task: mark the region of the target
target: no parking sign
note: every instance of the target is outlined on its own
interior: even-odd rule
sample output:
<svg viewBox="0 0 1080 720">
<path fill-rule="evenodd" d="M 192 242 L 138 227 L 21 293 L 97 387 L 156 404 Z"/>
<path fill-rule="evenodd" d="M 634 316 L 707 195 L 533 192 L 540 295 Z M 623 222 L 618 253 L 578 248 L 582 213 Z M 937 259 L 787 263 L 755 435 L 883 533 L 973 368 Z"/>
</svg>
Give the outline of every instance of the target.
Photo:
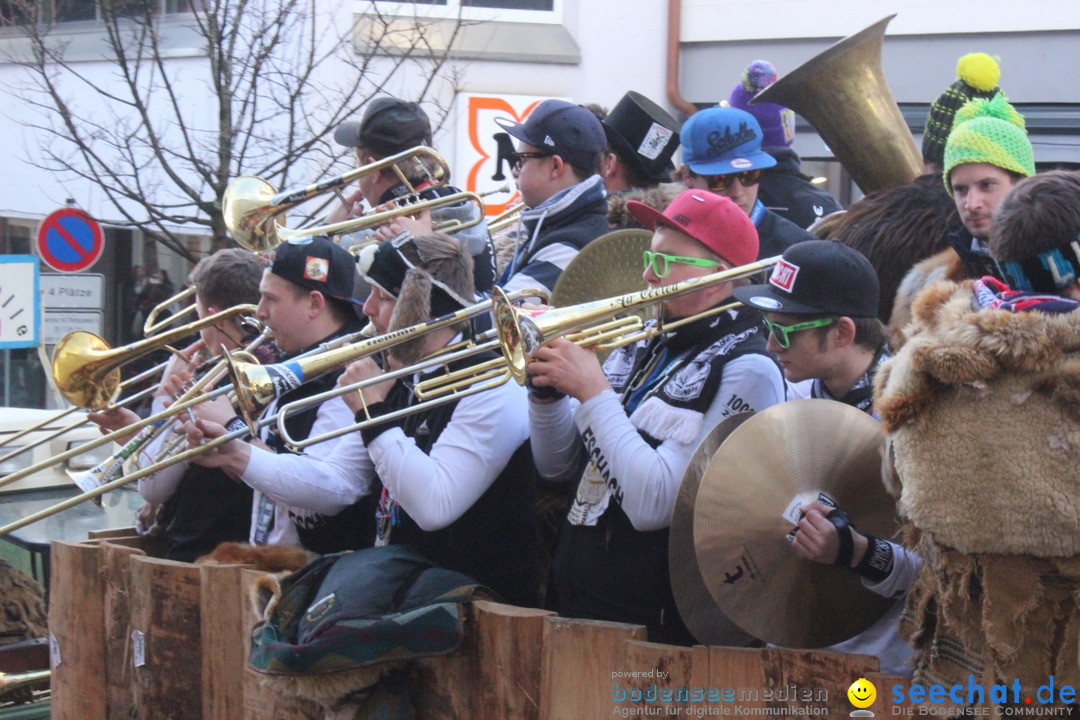
<svg viewBox="0 0 1080 720">
<path fill-rule="evenodd" d="M 50 267 L 58 271 L 71 273 L 85 270 L 93 266 L 101 256 L 103 249 L 103 233 L 100 225 L 83 211 L 73 208 L 65 208 L 49 214 L 38 229 L 36 247 L 38 256 Z"/>
</svg>

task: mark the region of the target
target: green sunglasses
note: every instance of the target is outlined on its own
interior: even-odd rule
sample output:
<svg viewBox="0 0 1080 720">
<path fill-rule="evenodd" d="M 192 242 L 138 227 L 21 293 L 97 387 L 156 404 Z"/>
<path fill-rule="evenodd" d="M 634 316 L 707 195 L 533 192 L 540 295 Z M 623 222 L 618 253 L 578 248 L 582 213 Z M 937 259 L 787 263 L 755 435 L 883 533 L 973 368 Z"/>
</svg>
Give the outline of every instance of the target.
<svg viewBox="0 0 1080 720">
<path fill-rule="evenodd" d="M 764 318 L 765 323 L 776 342 L 782 349 L 790 349 L 791 341 L 790 335 L 793 333 L 814 328 L 825 327 L 834 324 L 838 318 L 834 317 L 825 317 L 789 325 L 783 325 L 772 322 L 768 318 Z"/>
<path fill-rule="evenodd" d="M 691 265 L 699 267 L 714 267 L 719 266 L 720 262 L 701 258 L 687 257 L 670 255 L 649 250 L 643 252 L 645 270 L 651 267 L 656 276 L 660 278 L 666 277 L 670 270 L 669 263 L 677 263 Z"/>
</svg>

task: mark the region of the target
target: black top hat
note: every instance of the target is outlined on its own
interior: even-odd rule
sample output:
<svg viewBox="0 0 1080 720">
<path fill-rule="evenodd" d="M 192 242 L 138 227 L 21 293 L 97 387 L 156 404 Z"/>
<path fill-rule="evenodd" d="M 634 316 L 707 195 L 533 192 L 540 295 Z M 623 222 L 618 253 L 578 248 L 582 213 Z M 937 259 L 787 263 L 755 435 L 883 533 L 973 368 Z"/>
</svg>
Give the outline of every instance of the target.
<svg viewBox="0 0 1080 720">
<path fill-rule="evenodd" d="M 639 93 L 630 90 L 601 122 L 611 148 L 622 161 L 632 163 L 641 173 L 658 182 L 670 182 L 670 171 L 674 169 L 671 158 L 679 145 L 679 131 L 682 125 L 661 107 Z"/>
</svg>

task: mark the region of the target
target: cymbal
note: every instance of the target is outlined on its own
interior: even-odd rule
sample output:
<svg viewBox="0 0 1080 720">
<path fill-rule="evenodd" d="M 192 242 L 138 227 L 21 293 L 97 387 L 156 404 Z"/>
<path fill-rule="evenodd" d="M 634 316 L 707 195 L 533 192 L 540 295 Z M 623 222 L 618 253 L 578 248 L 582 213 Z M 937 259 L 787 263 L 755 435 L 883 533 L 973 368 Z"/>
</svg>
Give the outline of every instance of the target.
<svg viewBox="0 0 1080 720">
<path fill-rule="evenodd" d="M 614 231 L 600 236 L 588 243 L 561 273 L 552 293 L 550 304 L 554 307 L 564 307 L 628 293 L 644 290 L 647 284 L 643 278 L 643 251 L 649 249 L 652 233 L 646 230 L 630 228 Z"/>
<path fill-rule="evenodd" d="M 858 575 L 844 568 L 817 563 L 798 556 L 785 537 L 795 527 L 783 514 L 799 496 L 807 502 L 823 492 L 845 510 L 858 530 L 883 538 L 893 538 L 898 530 L 894 501 L 888 496 L 880 479 L 882 432 L 876 420 L 852 407 L 830 400 L 802 400 L 778 404 L 756 414 L 734 431 L 713 456 L 702 479 L 694 512 L 694 544 L 703 579 L 720 609 L 743 630 L 767 642 L 790 647 L 820 647 L 848 640 L 873 625 L 896 601 L 876 595 L 864 587 Z"/>
<path fill-rule="evenodd" d="M 698 495 L 700 482 L 713 455 L 730 434 L 752 416 L 753 412 L 743 412 L 728 417 L 711 431 L 696 449 L 684 474 L 678 494 L 670 528 L 668 549 L 670 580 L 676 604 L 683 622 L 698 642 L 708 645 L 745 646 L 754 638 L 740 629 L 719 609 L 702 577 L 694 546 L 693 528 L 694 506 Z"/>
</svg>

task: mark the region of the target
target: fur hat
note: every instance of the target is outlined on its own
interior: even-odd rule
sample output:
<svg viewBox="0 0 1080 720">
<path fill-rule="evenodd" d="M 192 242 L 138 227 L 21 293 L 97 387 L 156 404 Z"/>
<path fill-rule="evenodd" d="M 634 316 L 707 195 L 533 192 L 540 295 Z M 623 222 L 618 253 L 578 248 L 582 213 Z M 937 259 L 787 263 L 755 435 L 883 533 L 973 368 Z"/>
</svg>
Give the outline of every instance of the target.
<svg viewBox="0 0 1080 720">
<path fill-rule="evenodd" d="M 985 53 L 969 53 L 958 60 L 956 70 L 957 80 L 951 85 L 933 102 L 927 119 L 923 137 L 922 154 L 924 160 L 943 167 L 946 141 L 953 127 L 955 114 L 960 107 L 972 100 L 978 98 L 989 99 L 1000 90 L 997 86 L 1000 75 L 1000 69 L 996 60 Z"/>
<path fill-rule="evenodd" d="M 755 60 L 744 69 L 741 80 L 731 91 L 728 101 L 731 107 L 749 112 L 757 119 L 763 133 L 762 145 L 768 147 L 788 147 L 793 143 L 795 132 L 795 111 L 775 103 L 760 103 L 750 104 L 754 96 L 777 81 L 778 77 L 777 72 L 770 62 L 763 60 Z"/>
<path fill-rule="evenodd" d="M 1036 173 L 1031 143 L 1027 134 L 1024 119 L 1007 100 L 1001 92 L 989 100 L 979 99 L 969 102 L 957 111 L 953 129 L 945 146 L 943 176 L 947 190 L 952 196 L 952 188 L 949 180 L 952 169 L 961 164 L 984 163 L 996 166 L 1006 171 L 1029 177 Z"/>
<path fill-rule="evenodd" d="M 358 270 L 365 281 L 394 298 L 396 302 L 387 331 L 390 332 L 419 324 L 470 306 L 476 302 L 472 287 L 452 287 L 453 278 L 459 278 L 458 285 L 468 284 L 472 277 L 472 258 L 453 238 L 439 234 L 447 243 L 451 243 L 460 251 L 453 255 L 450 265 L 442 265 L 444 277 L 438 277 L 428 270 L 430 259 L 424 257 L 419 245 L 409 232 L 405 232 L 390 240 L 363 248 L 358 259 Z M 394 347 L 390 352 L 405 365 L 413 364 L 420 359 L 424 342 L 423 336 Z"/>
</svg>

